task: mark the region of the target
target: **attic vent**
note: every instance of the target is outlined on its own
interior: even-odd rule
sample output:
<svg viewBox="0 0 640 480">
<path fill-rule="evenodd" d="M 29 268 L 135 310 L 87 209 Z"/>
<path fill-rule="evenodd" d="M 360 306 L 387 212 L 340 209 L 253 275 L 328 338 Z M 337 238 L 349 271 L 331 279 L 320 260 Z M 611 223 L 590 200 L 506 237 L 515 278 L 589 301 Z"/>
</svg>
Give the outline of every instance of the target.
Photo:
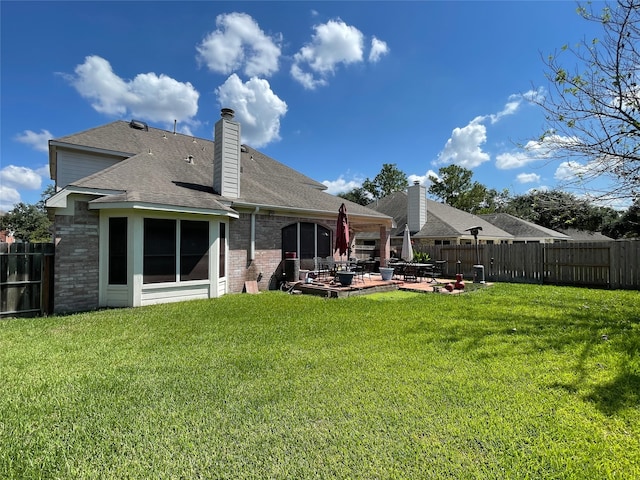
<svg viewBox="0 0 640 480">
<path fill-rule="evenodd" d="M 140 130 L 148 131 L 148 125 L 144 122 L 137 120 L 132 119 L 129 124 L 130 127 L 135 129 Z"/>
</svg>

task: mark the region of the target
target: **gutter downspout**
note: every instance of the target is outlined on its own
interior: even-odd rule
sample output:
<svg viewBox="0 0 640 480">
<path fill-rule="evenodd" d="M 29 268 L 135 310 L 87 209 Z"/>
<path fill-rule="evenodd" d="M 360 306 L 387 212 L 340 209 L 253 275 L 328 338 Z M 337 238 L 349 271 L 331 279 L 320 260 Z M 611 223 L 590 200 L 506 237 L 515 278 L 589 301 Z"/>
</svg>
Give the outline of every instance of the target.
<svg viewBox="0 0 640 480">
<path fill-rule="evenodd" d="M 250 232 L 250 247 L 249 258 L 251 261 L 255 260 L 255 247 L 256 227 L 255 218 L 261 207 L 255 207 L 255 210 L 251 213 Z"/>
</svg>

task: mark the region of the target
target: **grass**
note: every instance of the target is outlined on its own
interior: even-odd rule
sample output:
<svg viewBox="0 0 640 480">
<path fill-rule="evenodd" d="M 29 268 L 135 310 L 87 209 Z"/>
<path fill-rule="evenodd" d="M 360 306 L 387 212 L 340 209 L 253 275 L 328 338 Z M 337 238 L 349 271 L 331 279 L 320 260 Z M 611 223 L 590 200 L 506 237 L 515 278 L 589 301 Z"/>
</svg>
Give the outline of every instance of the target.
<svg viewBox="0 0 640 480">
<path fill-rule="evenodd" d="M 254 295 L 230 295 L 219 299 L 35 319 L 0 320 L 0 477 L 11 479 L 48 478 L 235 478 L 586 478 L 640 478 L 640 300 L 638 292 L 595 290 L 503 284 L 457 296 L 398 292 L 335 300 L 271 292 Z"/>
</svg>

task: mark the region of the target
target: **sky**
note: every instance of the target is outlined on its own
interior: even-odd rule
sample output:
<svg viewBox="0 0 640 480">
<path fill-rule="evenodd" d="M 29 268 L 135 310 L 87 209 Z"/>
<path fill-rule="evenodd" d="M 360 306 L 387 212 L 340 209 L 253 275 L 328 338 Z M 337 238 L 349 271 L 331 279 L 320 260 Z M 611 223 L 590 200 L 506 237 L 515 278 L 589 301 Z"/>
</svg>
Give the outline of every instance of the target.
<svg viewBox="0 0 640 480">
<path fill-rule="evenodd" d="M 574 162 L 550 161 L 537 140 L 545 128 L 543 111 L 531 101 L 545 98 L 549 90 L 543 59 L 566 46 L 602 34 L 596 25 L 579 18 L 573 1 L 325 1 L 321 2 L 115 1 L 1 1 L 0 6 L 1 31 L 0 58 L 0 210 L 8 211 L 18 202 L 35 203 L 51 181 L 48 168 L 48 141 L 118 120 L 141 120 L 154 127 L 177 131 L 213 140 L 213 128 L 223 106 L 234 109 L 242 130 L 243 142 L 327 186 L 330 194 L 347 192 L 379 174 L 383 164 L 394 164 L 413 181 L 429 186 L 428 176 L 453 163 L 473 171 L 473 179 L 488 187 L 518 195 L 534 189 L 550 189 L 562 184 L 581 167 Z"/>
</svg>

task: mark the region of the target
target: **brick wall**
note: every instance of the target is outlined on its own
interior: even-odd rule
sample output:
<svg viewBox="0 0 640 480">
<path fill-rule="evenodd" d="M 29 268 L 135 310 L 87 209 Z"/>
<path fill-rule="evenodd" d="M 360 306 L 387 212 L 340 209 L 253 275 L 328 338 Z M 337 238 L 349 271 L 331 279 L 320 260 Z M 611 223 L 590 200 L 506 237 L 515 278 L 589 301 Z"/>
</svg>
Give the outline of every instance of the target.
<svg viewBox="0 0 640 480">
<path fill-rule="evenodd" d="M 242 292 L 245 280 L 258 280 L 259 275 L 262 274 L 258 283 L 259 289 L 264 290 L 277 288 L 278 280 L 283 276 L 284 264 L 282 257 L 282 228 L 296 222 L 308 222 L 317 223 L 326 227 L 333 231 L 335 227 L 335 220 L 333 223 L 320 221 L 316 222 L 312 219 L 300 217 L 287 217 L 256 214 L 255 258 L 252 262 L 249 258 L 251 235 L 251 214 L 241 214 L 239 218 L 231 221 L 229 239 L 229 291 L 233 293 Z"/>
<path fill-rule="evenodd" d="M 54 312 L 59 313 L 89 310 L 98 308 L 99 270 L 99 220 L 97 212 L 88 211 L 88 202 L 75 201 L 74 215 L 56 215 L 54 222 L 56 244 L 54 276 Z"/>
</svg>

